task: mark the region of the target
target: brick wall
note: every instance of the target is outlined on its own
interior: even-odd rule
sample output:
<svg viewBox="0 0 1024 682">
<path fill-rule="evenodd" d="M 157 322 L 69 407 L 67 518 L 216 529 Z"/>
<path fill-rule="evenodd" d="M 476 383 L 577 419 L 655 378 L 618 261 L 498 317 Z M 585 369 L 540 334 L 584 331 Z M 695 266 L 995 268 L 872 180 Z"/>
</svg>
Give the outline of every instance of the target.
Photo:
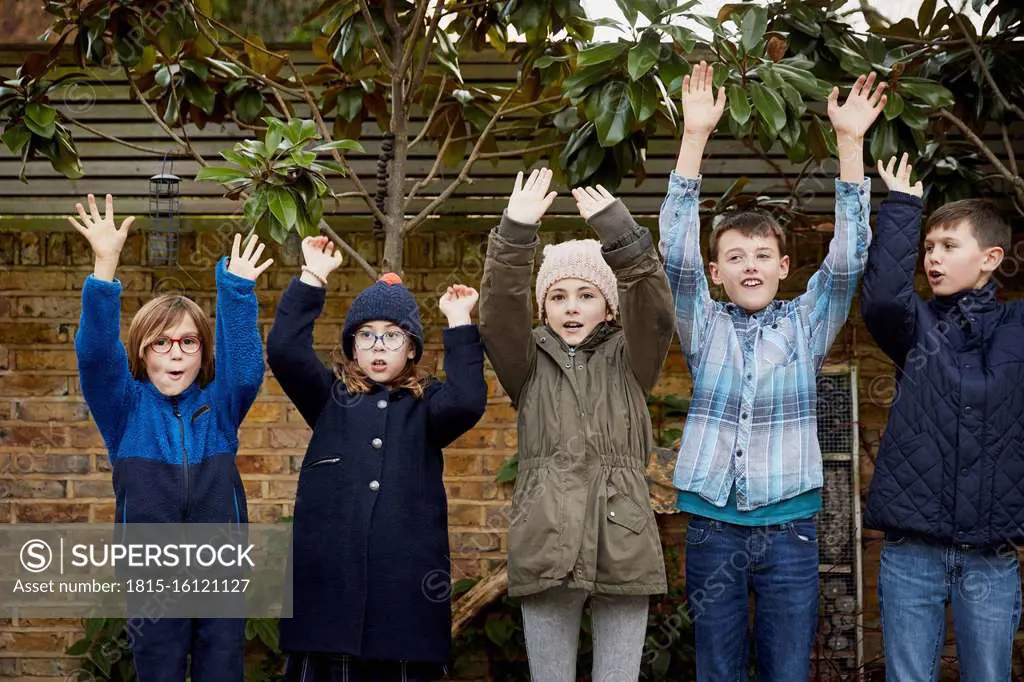
<svg viewBox="0 0 1024 682">
<path fill-rule="evenodd" d="M 9 498 L 0 500 L 0 523 L 111 521 L 114 508 L 106 453 L 80 393 L 72 344 L 78 321 L 81 283 L 91 270 L 91 255 L 84 240 L 71 232 L 0 232 L 0 479 L 10 487 Z M 514 412 L 488 369 L 490 405 L 480 424 L 446 451 L 446 480 L 449 497 L 454 579 L 487 573 L 504 560 L 510 489 L 493 481 L 496 473 L 515 448 Z M 241 428 L 238 464 L 245 482 L 251 520 L 269 523 L 291 513 L 299 466 L 310 432 L 268 371 L 262 392 Z M 485 234 L 438 231 L 415 236 L 408 241 L 405 280 L 419 296 L 429 334 L 424 361 L 427 368 L 439 367 L 439 321 L 434 295 L 454 280 L 479 285 Z M 123 330 L 134 312 L 157 291 L 183 289 L 211 314 L 214 306 L 213 261 L 227 246 L 215 233 L 181 235 L 180 268 L 157 268 L 146 265 L 144 232 L 129 237 L 118 274 L 125 286 Z M 0 621 L 0 677 L 22 678 L 39 682 L 62 680 L 75 663 L 61 654 L 81 633 L 78 621 L 20 619 Z M 851 320 L 833 348 L 832 361 L 858 361 L 861 371 L 862 480 L 865 490 L 872 470 L 871 460 L 885 421 L 884 387 L 891 370 L 859 322 L 855 304 Z M 345 312 L 353 296 L 370 282 L 358 269 L 346 268 L 332 278 L 325 313 L 316 327 L 316 348 L 326 354 L 337 341 Z M 279 295 L 297 268 L 296 251 L 275 247 L 275 265 L 259 283 L 260 327 L 266 337 Z M 866 660 L 879 655 L 876 579 L 880 543 L 876 535 L 864 534 Z M 811 234 L 794 240 L 794 273 L 785 284 L 784 296 L 800 291 L 824 255 L 827 235 Z M 688 394 L 690 383 L 677 345 L 672 351 L 656 393 Z M 363 256 L 375 263 L 380 248 L 368 233 L 349 235 Z M 681 542 L 681 517 L 662 517 L 666 542 Z"/>
</svg>

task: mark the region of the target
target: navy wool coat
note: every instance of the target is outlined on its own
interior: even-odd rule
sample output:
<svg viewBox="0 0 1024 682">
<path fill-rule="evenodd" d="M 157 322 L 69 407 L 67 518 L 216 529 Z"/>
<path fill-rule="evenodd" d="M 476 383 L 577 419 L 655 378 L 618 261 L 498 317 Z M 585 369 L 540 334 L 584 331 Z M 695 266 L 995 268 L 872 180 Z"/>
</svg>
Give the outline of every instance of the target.
<svg viewBox="0 0 1024 682">
<path fill-rule="evenodd" d="M 281 298 L 268 340 L 268 365 L 313 432 L 299 475 L 292 540 L 293 618 L 280 620 L 281 647 L 285 651 L 348 654 L 367 659 L 446 662 L 450 659 L 451 597 L 446 495 L 442 477 L 442 449 L 477 424 L 485 409 L 487 393 L 483 372 L 483 350 L 475 324 L 447 329 L 444 333 L 444 363 L 447 381 L 431 380 L 423 397 L 378 385 L 369 394 L 350 394 L 313 350 L 313 326 L 325 303 L 325 289 L 306 285 L 295 278 Z"/>
</svg>

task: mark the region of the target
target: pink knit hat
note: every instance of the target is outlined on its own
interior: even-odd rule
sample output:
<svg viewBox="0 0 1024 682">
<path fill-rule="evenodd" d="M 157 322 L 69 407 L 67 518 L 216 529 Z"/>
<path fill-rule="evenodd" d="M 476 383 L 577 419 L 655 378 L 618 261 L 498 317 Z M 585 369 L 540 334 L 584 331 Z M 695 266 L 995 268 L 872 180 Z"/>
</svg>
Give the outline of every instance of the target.
<svg viewBox="0 0 1024 682">
<path fill-rule="evenodd" d="M 537 274 L 536 291 L 538 310 L 543 314 L 545 297 L 551 286 L 560 280 L 573 278 L 583 280 L 594 285 L 605 298 L 614 316 L 618 317 L 618 302 L 617 281 L 614 273 L 603 257 L 600 242 L 593 239 L 582 239 L 544 246 L 543 259 Z"/>
</svg>

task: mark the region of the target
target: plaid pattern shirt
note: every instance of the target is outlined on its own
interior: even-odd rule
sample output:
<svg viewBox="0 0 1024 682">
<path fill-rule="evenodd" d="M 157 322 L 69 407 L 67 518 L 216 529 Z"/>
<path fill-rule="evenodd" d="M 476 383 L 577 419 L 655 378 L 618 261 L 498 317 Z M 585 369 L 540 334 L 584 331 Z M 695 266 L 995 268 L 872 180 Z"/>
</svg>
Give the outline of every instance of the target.
<svg viewBox="0 0 1024 682">
<path fill-rule="evenodd" d="M 866 179 L 859 185 L 836 180 L 835 232 L 822 267 L 810 279 L 805 293 L 790 301 L 776 300 L 760 312 L 749 314 L 734 304 L 711 300 L 700 250 L 699 179 L 685 178 L 673 172 L 660 214 L 660 248 L 675 302 L 678 334 L 693 381 L 693 391 L 674 475 L 675 487 L 698 495 L 720 508 L 725 506 L 734 482 L 738 510 L 746 511 L 783 501 L 823 485 L 822 460 L 817 435 L 816 404 L 816 375 L 845 320 L 866 261 L 869 242 L 870 181 Z"/>
</svg>

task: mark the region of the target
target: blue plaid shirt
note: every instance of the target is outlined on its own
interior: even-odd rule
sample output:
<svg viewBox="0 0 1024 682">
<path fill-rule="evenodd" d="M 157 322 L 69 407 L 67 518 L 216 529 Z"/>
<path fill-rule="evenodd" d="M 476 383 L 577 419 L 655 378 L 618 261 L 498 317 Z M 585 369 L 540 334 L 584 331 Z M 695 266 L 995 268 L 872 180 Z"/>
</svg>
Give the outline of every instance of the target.
<svg viewBox="0 0 1024 682">
<path fill-rule="evenodd" d="M 693 391 L 673 480 L 678 489 L 695 493 L 716 506 L 724 507 L 735 482 L 737 509 L 746 511 L 774 504 L 822 486 L 823 474 L 816 419 L 816 375 L 845 320 L 866 261 L 869 242 L 870 180 L 858 184 L 836 181 L 835 232 L 823 265 L 810 279 L 805 293 L 790 301 L 776 300 L 759 312 L 750 315 L 737 305 L 711 300 L 700 250 L 699 193 L 700 179 L 685 178 L 673 172 L 660 214 L 660 248 L 675 302 L 678 334 L 693 381 Z"/>
</svg>

